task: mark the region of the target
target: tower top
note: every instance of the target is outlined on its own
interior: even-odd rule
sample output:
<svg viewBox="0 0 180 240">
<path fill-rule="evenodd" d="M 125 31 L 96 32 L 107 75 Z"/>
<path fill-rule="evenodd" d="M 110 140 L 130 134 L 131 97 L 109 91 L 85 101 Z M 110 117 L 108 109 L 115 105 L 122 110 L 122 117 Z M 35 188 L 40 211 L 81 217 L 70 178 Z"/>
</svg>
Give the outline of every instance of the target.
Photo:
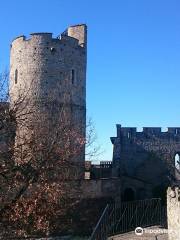
<svg viewBox="0 0 180 240">
<path fill-rule="evenodd" d="M 87 42 L 87 25 L 85 24 L 77 24 L 79 25 L 75 25 L 68 27 L 68 29 L 64 32 L 67 36 L 72 37 L 79 40 L 79 45 L 84 46 L 86 46 Z"/>
<path fill-rule="evenodd" d="M 76 24 L 78 25 L 73 25 L 69 27 L 62 33 L 57 37 L 55 38 L 52 35 L 52 33 L 46 32 L 39 32 L 31 33 L 29 38 L 25 37 L 27 36 L 21 35 L 19 36 L 14 39 L 13 38 L 12 44 L 13 44 L 17 41 L 27 41 L 31 40 L 31 38 L 35 39 L 36 38 L 40 38 L 46 40 L 54 39 L 57 40 L 57 39 L 61 40 L 62 38 L 67 37 L 71 38 L 77 41 L 79 46 L 86 47 L 87 43 L 87 25 L 85 24 Z"/>
</svg>

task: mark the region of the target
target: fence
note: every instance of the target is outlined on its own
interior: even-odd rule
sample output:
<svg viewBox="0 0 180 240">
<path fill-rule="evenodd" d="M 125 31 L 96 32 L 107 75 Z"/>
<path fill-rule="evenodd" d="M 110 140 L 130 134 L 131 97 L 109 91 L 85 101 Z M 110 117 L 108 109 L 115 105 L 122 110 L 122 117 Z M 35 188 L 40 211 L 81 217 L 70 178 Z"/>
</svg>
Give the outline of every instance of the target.
<svg viewBox="0 0 180 240">
<path fill-rule="evenodd" d="M 107 205 L 92 234 L 89 240 L 106 240 L 108 236 L 110 236 L 135 230 L 136 227 L 145 227 L 158 225 L 165 226 L 166 218 L 166 211 L 164 206 L 162 208 L 161 199 L 151 199 L 128 202 L 111 204 Z"/>
</svg>

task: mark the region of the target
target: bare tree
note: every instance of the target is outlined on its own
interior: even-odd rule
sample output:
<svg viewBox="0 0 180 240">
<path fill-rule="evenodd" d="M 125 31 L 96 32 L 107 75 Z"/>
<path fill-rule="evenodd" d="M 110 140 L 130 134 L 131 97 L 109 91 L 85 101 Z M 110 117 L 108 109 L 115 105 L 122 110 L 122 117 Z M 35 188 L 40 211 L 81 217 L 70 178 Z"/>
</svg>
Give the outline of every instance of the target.
<svg viewBox="0 0 180 240">
<path fill-rule="evenodd" d="M 71 223 L 67 213 L 80 199 L 81 193 L 79 185 L 84 169 L 83 161 L 78 161 L 80 155 L 81 157 L 86 141 L 90 147 L 92 143 L 93 128 L 89 133 L 87 142 L 82 134 L 82 130 L 78 126 L 74 127 L 69 119 L 67 107 L 62 105 L 59 112 L 54 119 L 47 114 L 45 107 L 51 107 L 53 111 L 57 112 L 56 103 L 45 106 L 44 110 L 37 102 L 29 103 L 24 95 L 20 95 L 13 107 L 9 107 L 8 74 L 2 74 L 0 80 L 1 86 L 0 90 L 1 102 L 0 106 L 1 140 L 3 140 L 4 147 L 0 146 L 0 225 L 1 235 L 6 238 L 10 235 L 15 236 L 26 236 L 36 234 L 43 234 L 47 235 L 54 231 L 59 227 L 56 225 L 61 225 L 63 229 L 68 229 Z M 91 155 L 96 153 L 92 151 Z M 64 219 L 60 223 L 60 219 Z"/>
<path fill-rule="evenodd" d="M 101 155 L 103 151 L 102 152 L 101 146 L 99 143 L 98 145 L 97 138 L 98 140 L 94 124 L 92 120 L 92 118 L 89 118 L 86 125 L 86 159 L 91 160 L 97 160 L 97 158 Z"/>
</svg>

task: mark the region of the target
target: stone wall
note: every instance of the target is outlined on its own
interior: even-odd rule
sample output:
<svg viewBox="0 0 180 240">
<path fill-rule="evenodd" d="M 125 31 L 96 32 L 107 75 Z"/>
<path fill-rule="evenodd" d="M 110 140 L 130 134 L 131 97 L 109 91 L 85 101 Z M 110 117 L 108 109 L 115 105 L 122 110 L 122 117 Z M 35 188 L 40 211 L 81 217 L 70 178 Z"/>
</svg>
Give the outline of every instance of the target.
<svg viewBox="0 0 180 240">
<path fill-rule="evenodd" d="M 86 180 L 82 181 L 82 198 L 88 199 L 89 198 L 93 199 L 98 198 L 118 198 L 120 197 L 121 187 L 121 180 L 117 178 L 108 178 L 106 179 L 101 179 L 95 180 L 89 179 L 91 180 Z"/>
<path fill-rule="evenodd" d="M 169 186 L 167 193 L 167 208 L 168 224 L 168 228 L 169 240 L 179 240 L 180 238 L 180 187 L 170 188 Z"/>
<path fill-rule="evenodd" d="M 121 199 L 124 201 L 130 201 L 137 200 L 148 199 L 152 198 L 152 184 L 150 184 L 141 180 L 140 180 L 137 178 L 130 177 L 124 176 L 122 176 L 121 181 Z M 133 195 L 131 196 L 127 196 L 129 191 L 131 191 Z"/>
<path fill-rule="evenodd" d="M 118 123 L 117 128 L 117 136 L 111 138 L 112 144 L 114 145 L 113 152 L 113 165 L 116 170 L 117 168 L 116 175 L 126 176 L 130 178 L 136 178 L 149 184 L 153 185 L 153 192 L 155 192 L 155 196 L 158 197 L 158 192 L 165 192 L 165 190 L 169 184 L 169 175 L 174 176 L 175 174 L 174 168 L 175 164 L 175 155 L 180 153 L 180 128 L 176 127 L 172 128 L 168 128 L 167 132 L 162 132 L 161 128 L 149 127 L 144 127 L 142 132 L 138 132 L 136 128 L 122 127 Z"/>
</svg>

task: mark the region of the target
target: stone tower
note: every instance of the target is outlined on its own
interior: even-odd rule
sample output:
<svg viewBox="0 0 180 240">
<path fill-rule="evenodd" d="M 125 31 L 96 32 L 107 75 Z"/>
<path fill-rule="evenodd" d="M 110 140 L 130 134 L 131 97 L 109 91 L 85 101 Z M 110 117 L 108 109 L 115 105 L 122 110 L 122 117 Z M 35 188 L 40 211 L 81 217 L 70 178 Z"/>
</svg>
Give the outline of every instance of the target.
<svg viewBox="0 0 180 240">
<path fill-rule="evenodd" d="M 78 128 L 78 133 L 85 139 L 86 111 L 86 72 L 87 50 L 87 28 L 85 24 L 79 25 L 71 26 L 57 38 L 53 38 L 51 33 L 32 33 L 30 37 L 20 36 L 13 40 L 11 45 L 10 64 L 10 105 L 15 108 L 19 105 L 22 112 L 32 109 L 36 116 L 32 115 L 26 114 L 26 121 L 34 122 L 34 124 L 43 119 L 46 125 L 48 119 L 51 126 L 46 126 L 47 134 L 50 134 L 53 128 L 56 128 L 60 121 L 62 122 L 62 112 L 66 113 L 63 121 L 71 123 L 71 132 L 77 128 Z M 17 120 L 17 126 L 16 143 L 18 134 L 22 138 L 28 135 L 28 130 L 18 124 L 22 119 L 18 115 Z M 83 146 L 83 149 L 79 155 L 78 162 L 84 164 L 85 156 L 85 150 Z"/>
</svg>

